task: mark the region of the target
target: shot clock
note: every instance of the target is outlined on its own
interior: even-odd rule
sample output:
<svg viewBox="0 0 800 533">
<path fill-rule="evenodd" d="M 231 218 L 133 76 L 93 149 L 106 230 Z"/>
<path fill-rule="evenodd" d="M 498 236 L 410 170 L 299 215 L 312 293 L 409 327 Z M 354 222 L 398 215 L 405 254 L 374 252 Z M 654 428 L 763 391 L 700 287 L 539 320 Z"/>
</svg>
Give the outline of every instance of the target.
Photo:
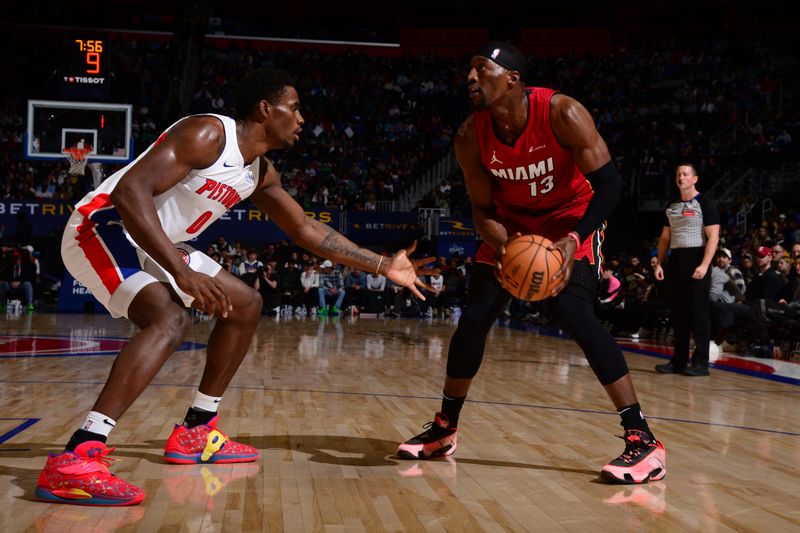
<svg viewBox="0 0 800 533">
<path fill-rule="evenodd" d="M 67 37 L 62 42 L 63 59 L 59 71 L 60 80 L 59 87 L 60 96 L 68 98 L 86 98 L 99 99 L 106 98 L 109 94 L 110 79 L 107 66 L 108 42 L 106 38 L 94 35 L 79 35 Z"/>
<path fill-rule="evenodd" d="M 84 58 L 85 62 L 85 74 L 94 75 L 101 75 L 101 61 L 103 56 L 104 46 L 104 41 L 99 39 L 89 39 L 85 40 L 81 39 L 74 39 L 74 41 L 77 45 L 80 52 L 85 54 Z"/>
</svg>

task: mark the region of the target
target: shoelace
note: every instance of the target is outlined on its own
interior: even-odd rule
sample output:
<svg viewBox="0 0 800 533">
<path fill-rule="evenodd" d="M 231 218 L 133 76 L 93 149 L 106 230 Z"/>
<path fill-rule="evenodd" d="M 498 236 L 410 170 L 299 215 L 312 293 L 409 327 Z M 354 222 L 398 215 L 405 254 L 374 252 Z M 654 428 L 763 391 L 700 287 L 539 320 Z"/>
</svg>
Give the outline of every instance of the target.
<svg viewBox="0 0 800 533">
<path fill-rule="evenodd" d="M 434 424 L 434 421 L 429 421 L 423 425 L 423 427 L 424 431 L 418 436 L 420 437 L 429 435 Z"/>
<path fill-rule="evenodd" d="M 99 448 L 91 448 L 86 455 L 76 455 L 77 459 L 65 465 L 56 466 L 58 471 L 65 474 L 79 476 L 92 476 L 97 472 L 111 475 L 108 468 L 115 459 L 106 457 L 116 449 L 114 448 L 107 448 L 103 451 Z"/>
<path fill-rule="evenodd" d="M 618 436 L 626 442 L 626 449 L 618 458 L 628 464 L 632 463 L 648 447 L 649 443 L 647 443 L 638 435 L 634 433 L 631 433 L 625 436 Z"/>
<path fill-rule="evenodd" d="M 89 462 L 95 462 L 101 465 L 107 469 L 115 459 L 108 457 L 106 457 L 116 450 L 113 448 L 106 448 L 103 452 L 96 448 L 90 449 L 89 455 L 85 457 L 81 457 L 84 461 Z"/>
<path fill-rule="evenodd" d="M 426 436 L 433 439 L 437 432 L 441 432 L 443 434 L 447 433 L 447 429 L 442 427 L 434 420 L 426 423 L 423 426 L 424 431 L 418 437 Z"/>
</svg>

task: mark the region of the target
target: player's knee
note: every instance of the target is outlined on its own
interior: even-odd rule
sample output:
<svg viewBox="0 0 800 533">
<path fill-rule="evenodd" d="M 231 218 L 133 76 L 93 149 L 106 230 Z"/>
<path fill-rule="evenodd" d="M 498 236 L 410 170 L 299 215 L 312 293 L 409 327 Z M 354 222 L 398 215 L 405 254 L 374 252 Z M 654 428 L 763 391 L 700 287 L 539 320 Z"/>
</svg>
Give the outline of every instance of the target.
<svg viewBox="0 0 800 533">
<path fill-rule="evenodd" d="M 259 291 L 253 289 L 249 289 L 246 300 L 247 317 L 258 321 L 260 318 L 263 305 L 263 299 Z"/>
<path fill-rule="evenodd" d="M 494 320 L 489 313 L 489 309 L 482 305 L 468 305 L 459 319 L 459 323 L 457 329 L 458 331 L 471 336 L 485 336 L 492 327 Z"/>
<path fill-rule="evenodd" d="M 167 308 L 154 319 L 150 326 L 160 329 L 162 338 L 167 339 L 177 346 L 185 337 L 192 324 L 192 319 L 187 310 L 176 305 Z"/>
<path fill-rule="evenodd" d="M 219 319 L 228 322 L 250 323 L 257 322 L 260 318 L 263 305 L 263 300 L 260 292 L 248 286 L 244 286 L 237 289 L 232 295 L 232 301 L 233 311 L 225 318 Z"/>
<path fill-rule="evenodd" d="M 181 340 L 184 338 L 192 324 L 192 318 L 188 311 L 184 308 L 180 308 L 176 310 L 171 318 L 170 324 L 175 333 Z"/>
</svg>

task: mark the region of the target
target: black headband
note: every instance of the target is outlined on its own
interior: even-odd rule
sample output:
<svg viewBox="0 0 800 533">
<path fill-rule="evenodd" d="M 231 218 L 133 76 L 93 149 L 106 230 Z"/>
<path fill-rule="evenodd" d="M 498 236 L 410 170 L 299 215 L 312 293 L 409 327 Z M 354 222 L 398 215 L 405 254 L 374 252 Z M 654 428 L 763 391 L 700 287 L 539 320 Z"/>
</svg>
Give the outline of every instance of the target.
<svg viewBox="0 0 800 533">
<path fill-rule="evenodd" d="M 493 41 L 485 44 L 476 51 L 475 55 L 484 57 L 509 70 L 518 71 L 523 80 L 527 74 L 528 66 L 527 61 L 524 54 L 515 46 L 507 42 Z"/>
</svg>

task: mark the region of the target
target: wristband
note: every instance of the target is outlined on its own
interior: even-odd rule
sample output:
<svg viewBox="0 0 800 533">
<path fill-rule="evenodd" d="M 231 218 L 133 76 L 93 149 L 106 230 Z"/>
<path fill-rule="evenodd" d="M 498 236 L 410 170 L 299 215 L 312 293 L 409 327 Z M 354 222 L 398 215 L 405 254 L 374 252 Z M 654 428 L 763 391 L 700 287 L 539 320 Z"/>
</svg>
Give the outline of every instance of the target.
<svg viewBox="0 0 800 533">
<path fill-rule="evenodd" d="M 381 255 L 379 261 L 378 265 L 377 265 L 375 273 L 376 275 L 379 274 L 379 270 L 381 265 L 384 258 L 385 257 Z"/>
<path fill-rule="evenodd" d="M 574 239 L 576 243 L 576 247 L 580 248 L 581 244 L 582 244 L 579 235 L 574 230 L 567 235 Z"/>
</svg>

